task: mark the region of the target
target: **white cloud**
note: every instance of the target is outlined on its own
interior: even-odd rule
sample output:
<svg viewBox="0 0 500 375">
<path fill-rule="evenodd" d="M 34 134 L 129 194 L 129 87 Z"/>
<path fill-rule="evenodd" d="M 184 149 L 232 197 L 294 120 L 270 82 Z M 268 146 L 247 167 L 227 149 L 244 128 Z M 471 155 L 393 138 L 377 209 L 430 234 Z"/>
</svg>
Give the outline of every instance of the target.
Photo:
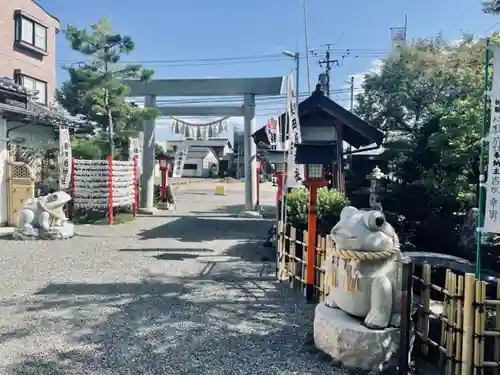
<svg viewBox="0 0 500 375">
<path fill-rule="evenodd" d="M 357 89 L 361 88 L 362 85 L 365 79 L 365 74 L 375 73 L 379 73 L 381 70 L 383 61 L 380 58 L 375 60 L 371 61 L 369 69 L 363 72 L 358 73 L 351 75 L 349 75 L 344 84 L 343 88 L 351 88 L 351 78 L 354 78 L 353 87 L 354 85 L 354 91 L 356 95 Z M 350 110 L 350 104 L 347 100 L 347 102 L 340 103 L 346 108 Z M 357 104 L 355 99 L 354 106 Z"/>
<path fill-rule="evenodd" d="M 377 60 L 373 60 L 370 64 L 370 68 L 366 71 L 352 75 L 349 75 L 348 78 L 347 82 L 350 82 L 351 77 L 354 77 L 354 87 L 357 88 L 361 87 L 364 81 L 365 77 L 366 74 L 373 73 L 378 73 L 380 72 L 382 67 L 383 61 L 379 59 L 375 59 Z M 350 87 L 350 83 L 345 83 L 347 84 L 343 87 Z"/>
</svg>

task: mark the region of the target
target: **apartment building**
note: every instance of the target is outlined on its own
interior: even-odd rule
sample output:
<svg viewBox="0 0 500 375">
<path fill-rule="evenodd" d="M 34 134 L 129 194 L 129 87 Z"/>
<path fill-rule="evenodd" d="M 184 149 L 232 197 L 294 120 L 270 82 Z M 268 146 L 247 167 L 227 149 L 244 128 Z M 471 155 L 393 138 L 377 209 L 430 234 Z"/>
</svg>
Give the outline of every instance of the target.
<svg viewBox="0 0 500 375">
<path fill-rule="evenodd" d="M 34 0 L 0 0 L 0 77 L 6 77 L 27 88 L 38 92 L 35 100 L 42 105 L 50 107 L 53 101 L 56 84 L 56 70 L 55 57 L 56 35 L 59 31 L 60 23 L 58 19 L 46 11 Z"/>
</svg>

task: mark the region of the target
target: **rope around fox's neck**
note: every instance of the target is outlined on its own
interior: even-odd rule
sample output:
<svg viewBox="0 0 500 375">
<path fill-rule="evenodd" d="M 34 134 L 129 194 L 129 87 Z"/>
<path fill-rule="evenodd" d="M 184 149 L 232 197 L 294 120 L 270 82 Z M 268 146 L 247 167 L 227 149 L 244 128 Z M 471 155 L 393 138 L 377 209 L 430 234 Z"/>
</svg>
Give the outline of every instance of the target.
<svg viewBox="0 0 500 375">
<path fill-rule="evenodd" d="M 343 250 L 332 248 L 330 251 L 332 256 L 338 258 L 346 260 L 379 260 L 388 258 L 401 251 L 397 248 L 396 248 L 379 252 L 373 252 L 350 250 Z"/>
<path fill-rule="evenodd" d="M 378 252 L 371 252 L 351 250 L 342 250 L 331 248 L 329 251 L 332 258 L 331 276 L 332 278 L 332 286 L 337 287 L 338 260 L 341 259 L 345 260 L 344 267 L 345 271 L 344 278 L 344 290 L 347 292 L 358 292 L 360 287 L 360 273 L 358 269 L 360 261 L 372 261 L 386 259 L 396 254 L 400 251 L 399 248 Z"/>
</svg>

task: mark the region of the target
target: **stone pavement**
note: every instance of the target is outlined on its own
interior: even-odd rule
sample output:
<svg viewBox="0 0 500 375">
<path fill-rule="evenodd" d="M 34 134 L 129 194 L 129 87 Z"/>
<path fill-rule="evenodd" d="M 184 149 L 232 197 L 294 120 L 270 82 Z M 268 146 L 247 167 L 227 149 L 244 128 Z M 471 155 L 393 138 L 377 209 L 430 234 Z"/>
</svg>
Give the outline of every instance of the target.
<svg viewBox="0 0 500 375">
<path fill-rule="evenodd" d="M 115 375 L 250 374 L 291 375 L 339 374 L 329 362 L 310 349 L 313 306 L 305 304 L 302 297 L 274 281 L 274 263 L 260 260 L 272 256 L 273 250 L 259 244 L 270 225 L 269 221 L 258 219 L 240 219 L 234 216 L 242 209 L 243 193 L 242 184 L 230 184 L 227 196 L 213 196 L 213 186 L 202 184 L 173 190 L 177 195 L 177 212 L 166 213 L 163 217 L 141 217 L 132 223 L 114 226 L 80 226 L 74 239 L 58 242 L 15 242 L 0 238 L 0 375 L 54 375 L 79 374 Z M 269 187 L 263 187 L 262 201 L 272 203 L 273 197 Z"/>
</svg>

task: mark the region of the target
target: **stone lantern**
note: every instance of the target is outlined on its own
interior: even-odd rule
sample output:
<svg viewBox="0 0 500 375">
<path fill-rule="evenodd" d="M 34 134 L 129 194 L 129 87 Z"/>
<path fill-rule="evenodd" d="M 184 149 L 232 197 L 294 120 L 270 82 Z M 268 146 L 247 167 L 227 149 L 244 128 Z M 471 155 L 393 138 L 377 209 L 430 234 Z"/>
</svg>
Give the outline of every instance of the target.
<svg viewBox="0 0 500 375">
<path fill-rule="evenodd" d="M 301 124 L 300 130 L 302 141 L 296 146 L 295 159 L 295 163 L 299 165 L 304 165 L 304 178 L 302 183 L 309 188 L 308 231 L 308 236 L 307 240 L 308 248 L 312 249 L 316 248 L 316 241 L 317 235 L 316 231 L 317 211 L 317 189 L 328 184 L 325 177 L 325 165 L 331 165 L 337 154 L 337 146 L 335 128 L 333 124 L 319 123 L 312 122 Z M 314 299 L 315 267 L 307 267 L 306 272 L 306 298 L 311 301 Z M 316 260 L 316 251 L 307 251 L 307 265 L 314 265 Z"/>
<path fill-rule="evenodd" d="M 163 152 L 157 155 L 157 159 L 159 162 L 159 166 L 161 173 L 161 200 L 164 205 L 167 201 L 167 194 L 168 176 L 168 172 L 172 170 L 171 163 L 172 158 Z"/>
<path fill-rule="evenodd" d="M 386 176 L 380 169 L 376 166 L 371 173 L 366 176 L 366 179 L 370 182 L 370 186 L 369 190 L 370 194 L 369 199 L 369 204 L 370 208 L 374 210 L 378 210 L 382 211 L 382 205 L 380 199 L 380 195 L 384 189 L 383 183 Z"/>
</svg>

